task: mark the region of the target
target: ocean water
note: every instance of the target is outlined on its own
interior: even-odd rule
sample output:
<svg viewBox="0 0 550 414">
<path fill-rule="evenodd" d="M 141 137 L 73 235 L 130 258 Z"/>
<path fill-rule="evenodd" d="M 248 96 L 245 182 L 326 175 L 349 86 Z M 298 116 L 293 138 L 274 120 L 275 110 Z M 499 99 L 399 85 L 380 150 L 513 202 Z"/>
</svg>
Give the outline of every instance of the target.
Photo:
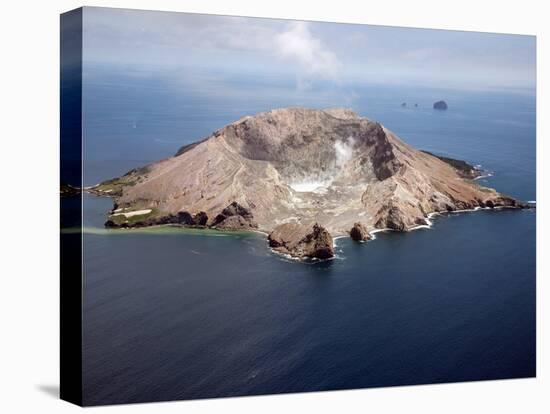
<svg viewBox="0 0 550 414">
<path fill-rule="evenodd" d="M 287 260 L 269 251 L 265 238 L 259 234 L 206 232 L 167 228 L 114 231 L 101 228 L 112 200 L 86 195 L 84 202 L 84 300 L 83 323 L 84 403 L 89 405 L 262 394 L 527 377 L 535 376 L 535 242 L 536 212 L 505 210 L 455 214 L 434 218 L 434 227 L 405 234 L 379 233 L 374 241 L 358 245 L 347 238 L 337 239 L 337 257 L 330 261 L 305 264 Z M 528 94 L 493 92 L 449 91 L 368 85 L 343 92 L 332 90 L 293 91 L 286 85 L 271 90 L 236 78 L 231 91 L 192 94 L 169 79 L 151 75 L 133 76 L 96 70 L 86 74 L 84 91 L 85 183 L 89 185 L 123 173 L 132 168 L 173 154 L 179 148 L 242 116 L 282 106 L 351 107 L 362 115 L 381 122 L 413 146 L 479 164 L 493 174 L 480 182 L 523 200 L 535 200 L 535 98 Z M 431 103 L 444 98 L 450 106 L 447 112 L 433 111 Z"/>
</svg>

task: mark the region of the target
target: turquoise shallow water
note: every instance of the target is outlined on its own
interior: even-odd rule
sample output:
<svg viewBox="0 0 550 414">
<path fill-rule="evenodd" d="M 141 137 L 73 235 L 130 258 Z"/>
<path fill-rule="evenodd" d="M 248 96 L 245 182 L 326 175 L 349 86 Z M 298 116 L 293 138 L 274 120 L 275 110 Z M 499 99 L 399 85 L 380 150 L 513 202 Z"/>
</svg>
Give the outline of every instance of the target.
<svg viewBox="0 0 550 414">
<path fill-rule="evenodd" d="M 406 234 L 380 233 L 374 241 L 359 245 L 346 238 L 337 240 L 337 259 L 303 265 L 272 254 L 263 235 L 248 233 L 231 234 L 163 228 L 140 231 L 107 231 L 101 228 L 111 201 L 87 195 L 84 202 L 84 351 L 84 399 L 87 404 L 96 404 L 321 390 L 535 376 L 535 211 L 483 211 L 436 217 L 432 228 Z M 494 174 L 482 182 L 524 200 L 535 200 L 535 98 L 523 95 L 490 94 L 370 87 L 359 93 L 352 106 L 361 114 L 377 119 L 414 146 L 480 164 Z M 170 155 L 184 142 L 202 137 L 214 129 L 245 114 L 254 113 L 274 105 L 351 106 L 335 95 L 325 101 L 266 96 L 240 101 L 219 100 L 217 105 L 172 91 L 163 79 L 151 79 L 152 85 L 110 82 L 108 88 L 98 79 L 91 79 L 85 99 L 86 168 L 85 179 L 87 185 L 117 175 L 148 161 Z M 446 112 L 433 112 L 431 102 L 444 97 L 451 108 Z M 419 108 L 399 108 L 401 101 L 419 102 Z M 107 145 L 111 149 L 106 157 L 101 157 Z"/>
</svg>

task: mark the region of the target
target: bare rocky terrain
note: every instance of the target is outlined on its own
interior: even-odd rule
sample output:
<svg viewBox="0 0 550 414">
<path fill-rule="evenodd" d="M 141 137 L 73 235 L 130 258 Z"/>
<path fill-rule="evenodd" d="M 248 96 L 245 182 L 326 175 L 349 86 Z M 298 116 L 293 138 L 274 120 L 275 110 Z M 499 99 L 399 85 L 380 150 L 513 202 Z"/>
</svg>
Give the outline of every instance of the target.
<svg viewBox="0 0 550 414">
<path fill-rule="evenodd" d="M 334 256 L 334 245 L 333 240 L 329 232 L 324 228 L 316 223 L 307 225 L 296 223 L 286 223 L 276 227 L 268 236 L 269 245 L 277 252 L 296 257 L 313 257 L 321 259 L 327 259 Z"/>
<path fill-rule="evenodd" d="M 215 227 L 221 229 L 255 229 L 271 234 L 272 246 L 292 255 L 324 258 L 334 253 L 329 249 L 316 249 L 313 240 L 326 241 L 327 237 L 347 235 L 355 228 L 354 235 L 363 240 L 368 239 L 368 232 L 378 229 L 408 231 L 426 223 L 428 214 L 478 208 L 493 207 L 524 208 L 524 204 L 493 189 L 482 187 L 470 179 L 476 176 L 467 163 L 435 156 L 411 147 L 382 125 L 345 109 L 316 110 L 301 108 L 286 108 L 245 117 L 216 131 L 201 141 L 181 148 L 175 156 L 131 171 L 125 175 L 100 184 L 91 190 L 97 194 L 113 196 L 115 205 L 106 226 L 127 227 L 172 224 Z M 284 240 L 284 247 L 274 246 Z M 135 215 L 136 211 L 147 213 Z"/>
</svg>

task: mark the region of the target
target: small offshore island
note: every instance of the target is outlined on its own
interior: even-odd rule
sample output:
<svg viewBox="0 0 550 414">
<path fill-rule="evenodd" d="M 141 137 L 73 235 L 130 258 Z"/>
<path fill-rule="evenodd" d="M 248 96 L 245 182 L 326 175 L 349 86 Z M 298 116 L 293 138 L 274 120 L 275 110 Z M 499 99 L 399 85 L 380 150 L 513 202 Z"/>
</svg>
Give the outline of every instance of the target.
<svg viewBox="0 0 550 414">
<path fill-rule="evenodd" d="M 358 241 L 370 240 L 372 232 L 389 230 L 405 232 L 430 224 L 429 217 L 434 214 L 485 208 L 528 208 L 533 206 L 473 182 L 483 173 L 466 162 L 438 156 L 411 147 L 382 125 L 345 109 L 318 110 L 301 108 L 285 108 L 245 117 L 216 131 L 203 140 L 182 147 L 174 156 L 131 171 L 121 177 L 108 180 L 85 190 L 97 195 L 113 197 L 114 206 L 105 225 L 111 228 L 127 228 L 160 225 L 177 225 L 225 230 L 252 230 L 266 233 L 272 250 L 297 258 L 313 258 L 326 259 L 334 256 L 333 236 L 349 236 Z"/>
</svg>

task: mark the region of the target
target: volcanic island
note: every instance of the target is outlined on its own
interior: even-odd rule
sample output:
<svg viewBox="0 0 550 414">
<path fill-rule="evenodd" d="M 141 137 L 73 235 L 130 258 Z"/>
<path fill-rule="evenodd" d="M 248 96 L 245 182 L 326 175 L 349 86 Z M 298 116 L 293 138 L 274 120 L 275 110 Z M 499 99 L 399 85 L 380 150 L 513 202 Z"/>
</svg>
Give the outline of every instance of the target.
<svg viewBox="0 0 550 414">
<path fill-rule="evenodd" d="M 88 189 L 93 194 L 112 197 L 115 203 L 104 226 L 112 228 L 127 228 L 163 225 L 175 225 L 231 231 L 258 231 L 266 233 L 270 247 L 277 252 L 296 258 L 328 259 L 334 256 L 334 236 L 349 236 L 358 241 L 368 241 L 376 231 L 394 231 L 405 232 L 429 225 L 431 215 L 468 210 L 506 208 L 522 209 L 533 206 L 478 184 L 475 180 L 483 173 L 466 162 L 415 149 L 379 123 L 358 115 L 350 109 L 328 109 L 284 108 L 244 117 L 219 129 L 200 141 L 181 147 L 174 156 L 132 170 L 120 177 L 108 180 Z"/>
</svg>

